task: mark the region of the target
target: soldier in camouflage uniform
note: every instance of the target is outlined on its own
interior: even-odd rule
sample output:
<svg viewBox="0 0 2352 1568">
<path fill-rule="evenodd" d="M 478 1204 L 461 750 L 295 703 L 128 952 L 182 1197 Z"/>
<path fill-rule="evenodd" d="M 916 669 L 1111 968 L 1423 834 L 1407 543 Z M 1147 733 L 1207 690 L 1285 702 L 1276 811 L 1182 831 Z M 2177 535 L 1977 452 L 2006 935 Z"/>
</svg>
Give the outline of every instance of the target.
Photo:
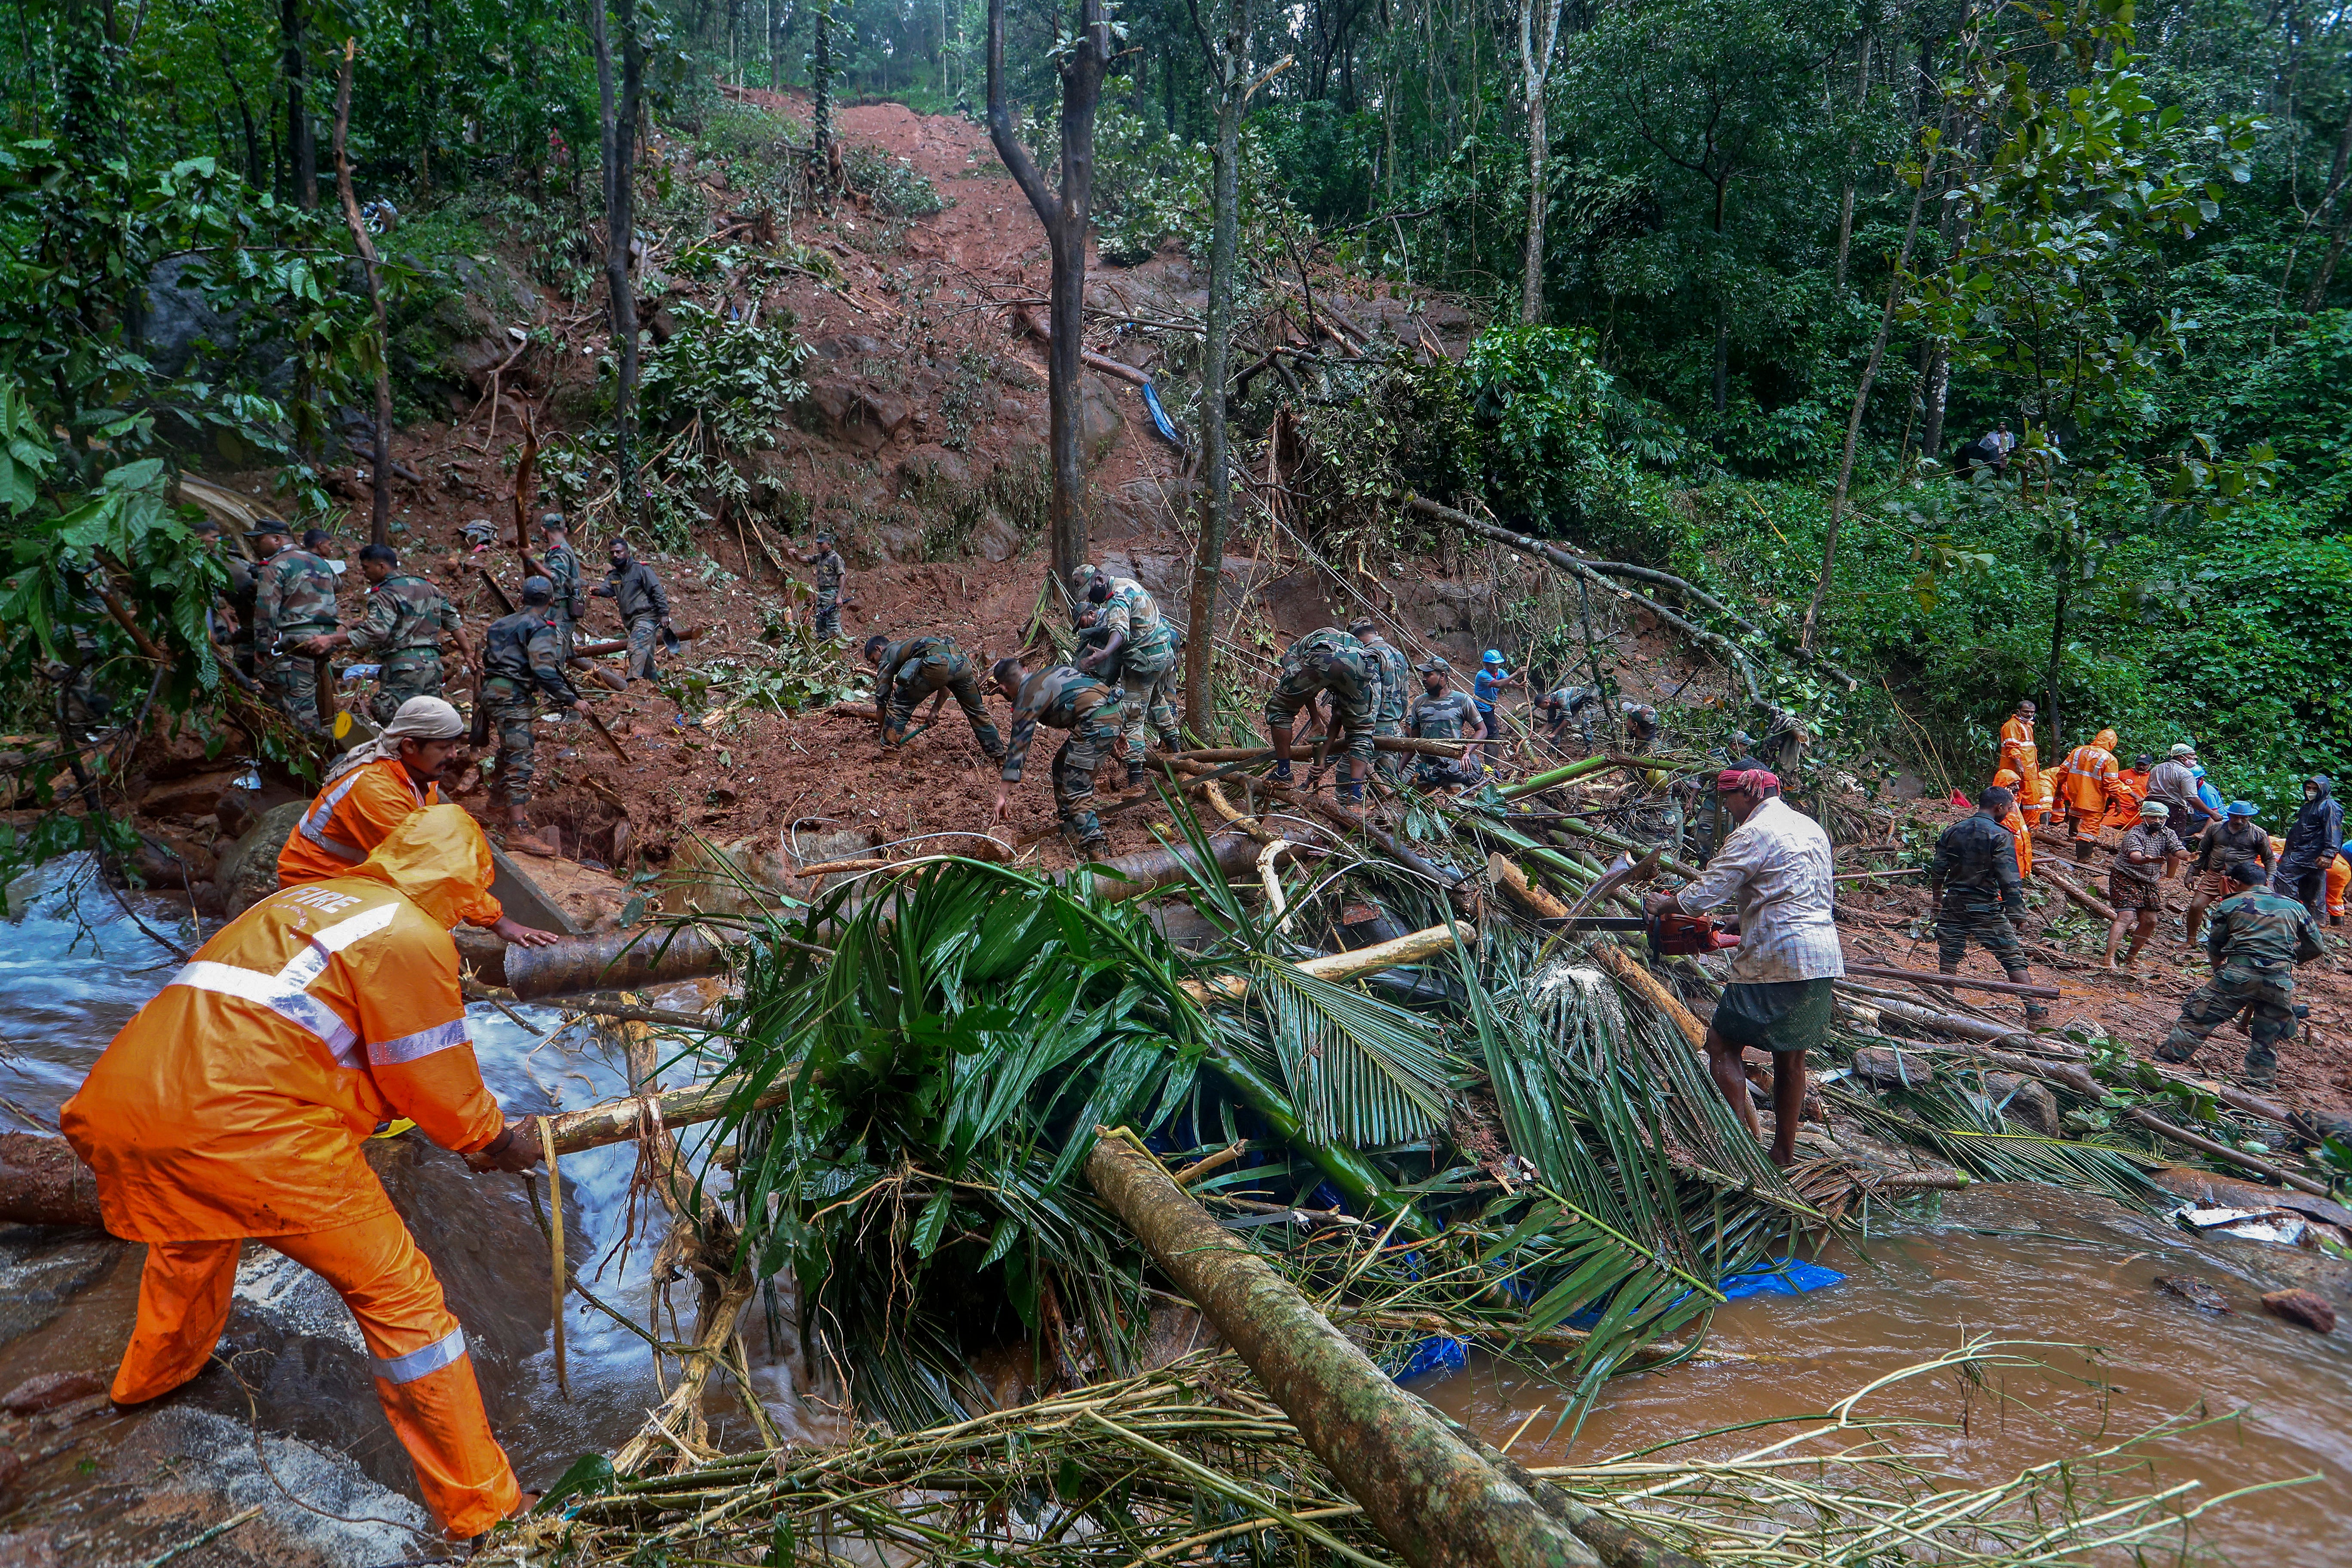
<svg viewBox="0 0 2352 1568">
<path fill-rule="evenodd" d="M 2030 984 L 2030 971 L 2015 927 L 2025 912 L 2016 839 L 2001 821 L 2016 805 L 2012 791 L 1996 784 L 1979 794 L 1977 813 L 1947 829 L 1939 838 L 1927 873 L 1929 908 L 1935 915 L 1940 973 L 1956 974 L 1969 942 L 1976 942 L 1993 954 L 2011 984 Z M 2024 1000 L 2024 1012 L 2029 1023 L 2046 1017 L 2047 1009 L 2032 999 Z"/>
<path fill-rule="evenodd" d="M 1349 759 L 1348 774 L 1336 792 L 1339 802 L 1360 805 L 1371 758 L 1374 713 L 1381 690 L 1381 661 L 1358 639 L 1335 627 L 1322 627 L 1297 640 L 1285 653 L 1276 687 L 1265 703 L 1265 715 L 1277 762 L 1272 776 L 1279 784 L 1290 783 L 1294 716 L 1321 690 L 1331 693 L 1333 722 L 1345 736 L 1340 748 Z"/>
<path fill-rule="evenodd" d="M 360 552 L 361 570 L 371 587 L 359 623 L 351 629 L 315 638 L 304 646 L 314 654 L 330 653 L 340 647 L 377 654 L 380 668 L 369 711 L 379 725 L 388 724 L 404 702 L 415 696 L 442 698 L 445 679 L 439 651 L 444 634 L 457 634 L 463 626 L 459 613 L 436 585 L 422 576 L 398 571 L 398 554 L 389 546 L 369 544 Z"/>
<path fill-rule="evenodd" d="M 841 595 L 846 563 L 835 546 L 835 536 L 829 531 L 820 531 L 814 536 L 815 552 L 805 554 L 788 546 L 786 551 L 799 563 L 813 566 L 816 596 L 814 607 L 814 626 L 819 636 L 831 640 L 840 637 L 839 610 L 843 602 Z"/>
<path fill-rule="evenodd" d="M 322 733 L 316 666 L 312 656 L 297 651 L 305 641 L 333 633 L 337 626 L 336 577 L 325 561 L 309 552 L 292 547 L 286 524 L 266 518 L 247 534 L 265 558 L 257 571 L 252 636 L 257 661 L 278 707 L 302 730 Z"/>
<path fill-rule="evenodd" d="M 2155 1053 L 2164 1062 L 2184 1063 L 2214 1031 L 2251 1009 L 2251 1043 L 2244 1059 L 2244 1077 L 2253 1085 L 2265 1088 L 2275 1080 L 2277 1044 L 2291 1036 L 2295 1026 L 2294 967 L 2320 957 L 2324 950 L 2316 922 L 2302 902 L 2270 890 L 2269 875 L 2259 863 L 2246 862 L 2225 872 L 2232 894 L 2213 907 L 2205 945 L 2215 971 L 2213 979 L 2190 994 L 2175 1026 Z"/>
<path fill-rule="evenodd" d="M 1381 692 L 1374 709 L 1373 735 L 1395 738 L 1402 735 L 1402 726 L 1411 700 L 1412 668 L 1405 655 L 1384 639 L 1372 619 L 1362 617 L 1349 625 L 1348 632 L 1370 649 L 1379 663 Z M 1403 753 L 1377 751 L 1373 763 L 1382 777 L 1393 783 L 1402 776 L 1404 763 Z"/>
<path fill-rule="evenodd" d="M 586 617 L 588 595 L 583 564 L 568 541 L 568 527 L 562 512 L 550 510 L 540 517 L 538 525 L 544 543 L 538 558 L 525 557 L 525 567 L 535 574 L 548 577 L 553 588 L 552 607 L 557 616 L 563 651 L 568 660 L 576 647 L 575 626 Z"/>
<path fill-rule="evenodd" d="M 525 816 L 530 782 L 534 775 L 534 724 L 541 693 L 560 710 L 573 710 L 580 699 L 564 675 L 559 620 L 552 608 L 553 585 L 546 577 L 531 576 L 521 586 L 522 609 L 491 623 L 485 635 L 483 653 L 484 679 L 481 697 L 499 736 L 499 754 L 493 794 L 504 795 L 516 847 L 545 853 L 533 836 Z"/>
<path fill-rule="evenodd" d="M 1097 856 L 1108 849 L 1108 841 L 1092 805 L 1095 795 L 1093 774 L 1118 738 L 1118 692 L 1071 666 L 1053 666 L 1030 675 L 1017 658 L 1000 659 L 991 672 L 997 689 L 1013 704 L 1011 741 L 1003 757 L 1002 784 L 995 797 L 992 819 L 1003 822 L 1010 814 L 1010 786 L 1018 783 L 1039 725 L 1068 731 L 1068 737 L 1053 758 L 1052 784 L 1063 835 L 1082 855 Z"/>
<path fill-rule="evenodd" d="M 948 696 L 953 696 L 968 719 L 984 754 L 992 762 L 1002 762 L 1005 745 L 986 713 L 977 668 L 951 637 L 924 633 L 896 641 L 876 635 L 864 645 L 865 657 L 877 668 L 876 706 L 882 743 L 887 749 L 903 743 L 916 708 L 928 696 L 935 700 L 929 722 L 935 721 Z"/>
<path fill-rule="evenodd" d="M 1409 709 L 1403 729 L 1410 737 L 1429 740 L 1483 740 L 1486 732 L 1474 700 L 1469 695 L 1450 689 L 1451 665 L 1440 657 L 1417 667 L 1423 689 Z M 1417 784 L 1425 789 L 1479 784 L 1485 773 L 1475 748 L 1455 758 L 1419 754 L 1412 763 Z"/>
<path fill-rule="evenodd" d="M 1175 663 L 1173 640 L 1152 596 L 1133 578 L 1115 576 L 1092 566 L 1081 566 L 1073 573 L 1073 588 L 1089 605 L 1101 610 L 1102 645 L 1080 656 L 1076 668 L 1118 684 L 1124 692 L 1121 726 L 1127 750 L 1127 781 L 1131 789 L 1143 783 L 1148 723 L 1169 752 L 1181 749 L 1181 742 L 1172 696 Z"/>
</svg>

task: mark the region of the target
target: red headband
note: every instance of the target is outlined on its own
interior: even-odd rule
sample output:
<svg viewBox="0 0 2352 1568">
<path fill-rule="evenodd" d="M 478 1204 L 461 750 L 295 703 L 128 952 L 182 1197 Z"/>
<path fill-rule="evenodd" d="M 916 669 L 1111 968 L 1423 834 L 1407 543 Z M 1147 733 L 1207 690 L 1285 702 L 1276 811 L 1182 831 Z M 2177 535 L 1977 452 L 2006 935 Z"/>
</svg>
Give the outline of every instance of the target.
<svg viewBox="0 0 2352 1568">
<path fill-rule="evenodd" d="M 1781 784 L 1777 774 L 1767 769 L 1726 769 L 1718 773 L 1717 786 L 1718 793 L 1743 793 L 1764 796 L 1778 791 Z"/>
</svg>

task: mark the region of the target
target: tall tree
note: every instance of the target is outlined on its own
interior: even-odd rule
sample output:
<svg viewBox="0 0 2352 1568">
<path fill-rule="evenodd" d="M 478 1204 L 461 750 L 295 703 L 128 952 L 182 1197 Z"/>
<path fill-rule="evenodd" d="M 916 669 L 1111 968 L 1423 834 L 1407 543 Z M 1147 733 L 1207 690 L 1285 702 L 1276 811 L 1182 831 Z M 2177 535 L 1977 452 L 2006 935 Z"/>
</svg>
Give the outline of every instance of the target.
<svg viewBox="0 0 2352 1568">
<path fill-rule="evenodd" d="M 811 70 L 812 117 L 812 143 L 821 163 L 829 167 L 834 161 L 834 123 L 832 34 L 832 0 L 815 0 Z"/>
<path fill-rule="evenodd" d="M 356 52 L 355 39 L 347 38 L 338 79 L 332 142 L 332 156 L 341 205 L 361 264 L 377 330 L 373 346 L 374 411 L 373 437 L 371 543 L 390 546 L 391 433 L 394 416 L 389 375 L 388 325 L 379 274 L 377 255 L 357 201 L 347 149 L 353 68 Z"/>
<path fill-rule="evenodd" d="M 1562 0 L 1521 0 L 1519 45 L 1528 126 L 1528 217 L 1523 258 L 1521 320 L 1524 324 L 1539 324 L 1544 317 L 1543 268 L 1547 184 L 1548 137 L 1546 120 L 1546 97 L 1559 22 Z M 1545 10 L 1540 30 L 1535 22 L 1538 5 Z"/>
<path fill-rule="evenodd" d="M 614 425 L 617 489 L 625 526 L 634 526 L 643 520 L 643 497 L 636 467 L 634 400 L 638 379 L 639 343 L 631 263 L 634 246 L 634 188 L 635 134 L 641 99 L 646 52 L 636 24 L 635 0 L 613 0 L 609 25 L 604 0 L 591 0 L 588 11 L 599 86 L 602 174 L 606 220 L 605 276 L 616 367 Z M 616 90 L 611 34 L 618 29 L 622 69 Z"/>
<path fill-rule="evenodd" d="M 1048 350 L 1050 438 L 1053 469 L 1051 512 L 1052 552 L 1056 579 L 1066 593 L 1070 574 L 1085 559 L 1087 544 L 1080 412 L 1087 243 L 1093 194 L 1095 120 L 1112 45 L 1108 0 L 1081 0 L 1078 30 L 1061 50 L 1060 179 L 1058 194 L 1050 188 L 1021 143 L 1004 95 L 1004 0 L 990 0 L 987 74 L 988 121 L 992 144 L 1028 200 L 1047 233 L 1051 263 Z"/>
<path fill-rule="evenodd" d="M 306 68 L 305 16 L 303 0 L 281 0 L 280 18 L 282 69 L 285 79 L 288 135 L 287 151 L 290 164 L 292 193 L 297 203 L 305 210 L 315 209 L 318 198 L 315 140 L 305 97 Z"/>
<path fill-rule="evenodd" d="M 1202 447 L 1205 485 L 1200 499 L 1200 531 L 1189 601 L 1185 680 L 1185 724 L 1196 738 L 1206 738 L 1217 600 L 1234 499 L 1228 442 L 1227 395 L 1238 249 L 1238 175 L 1240 123 L 1249 91 L 1246 59 L 1248 18 L 1246 0 L 1228 0 L 1223 42 L 1213 42 L 1193 4 L 1193 24 L 1218 93 L 1217 135 L 1212 150 L 1212 237 L 1202 367 Z"/>
</svg>

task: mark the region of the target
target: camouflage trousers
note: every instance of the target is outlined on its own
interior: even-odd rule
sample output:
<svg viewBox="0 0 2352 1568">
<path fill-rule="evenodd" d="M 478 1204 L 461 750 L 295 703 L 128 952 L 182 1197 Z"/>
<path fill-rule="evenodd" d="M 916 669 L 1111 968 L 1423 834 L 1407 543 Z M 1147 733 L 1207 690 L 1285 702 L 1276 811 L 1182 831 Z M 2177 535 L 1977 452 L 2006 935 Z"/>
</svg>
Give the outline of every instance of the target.
<svg viewBox="0 0 2352 1568">
<path fill-rule="evenodd" d="M 509 807 L 520 808 L 528 805 L 530 783 L 535 773 L 535 725 L 538 705 L 534 692 L 511 681 L 495 677 L 485 682 L 479 698 L 487 708 L 498 742 L 498 761 L 492 794 L 503 796 Z"/>
<path fill-rule="evenodd" d="M 1307 706 L 1318 691 L 1328 690 L 1332 698 L 1334 716 L 1344 734 L 1335 751 L 1370 762 L 1373 755 L 1373 694 L 1343 669 L 1336 668 L 1327 675 L 1303 667 L 1286 669 L 1265 705 L 1264 716 L 1269 727 L 1292 727 L 1300 709 Z"/>
<path fill-rule="evenodd" d="M 379 726 L 389 723 L 404 702 L 414 697 L 441 697 L 444 693 L 444 673 L 437 650 L 412 648 L 394 651 L 383 659 L 377 679 L 376 692 L 370 701 L 369 713 Z"/>
<path fill-rule="evenodd" d="M 276 705 L 300 728 L 312 732 L 323 729 L 318 687 L 318 662 L 313 656 L 287 650 L 268 658 L 265 679 Z M 332 625 L 285 628 L 280 634 L 281 646 L 287 646 L 336 630 Z"/>
<path fill-rule="evenodd" d="M 1095 797 L 1094 772 L 1108 757 L 1119 734 L 1116 707 L 1108 702 L 1084 717 L 1057 751 L 1052 763 L 1051 782 L 1063 835 L 1074 847 L 1085 852 L 1108 844 L 1093 805 Z"/>
<path fill-rule="evenodd" d="M 817 590 L 814 608 L 814 626 L 818 635 L 823 638 L 835 639 L 840 637 L 839 605 L 838 589 L 827 588 Z"/>
<path fill-rule="evenodd" d="M 1128 748 L 1128 762 L 1130 773 L 1141 767 L 1149 739 L 1155 734 L 1167 751 L 1181 749 L 1180 721 L 1173 700 L 1177 677 L 1176 659 L 1164 634 L 1153 647 L 1126 650 L 1120 661 L 1123 699 L 1121 706 L 1121 731 Z"/>
<path fill-rule="evenodd" d="M 971 661 L 966 655 L 953 658 L 937 658 L 924 659 L 913 676 L 899 679 L 893 688 L 883 743 L 893 747 L 904 742 L 918 706 L 941 689 L 952 696 L 969 721 L 983 753 L 992 760 L 1002 760 L 1005 750 L 1003 740 L 984 710 L 981 683 Z"/>
<path fill-rule="evenodd" d="M 653 658 L 660 629 L 658 617 L 645 614 L 631 620 L 627 627 L 626 675 L 628 679 L 658 679 Z"/>
<path fill-rule="evenodd" d="M 2276 1076 L 2276 1045 L 2293 1035 L 2296 1025 L 2294 1008 L 2294 983 L 2291 973 L 2269 973 L 2239 963 L 2225 963 L 2210 982 L 2195 989 L 2184 1004 L 2179 1020 L 2156 1052 L 2161 1061 L 2184 1063 L 2215 1031 L 2251 1009 L 2250 1027 L 2251 1042 L 2244 1059 L 2244 1076 L 2256 1082 L 2269 1082 Z"/>
<path fill-rule="evenodd" d="M 2029 967 L 2015 929 L 1998 905 L 1963 904 L 1955 900 L 1945 903 L 1935 924 L 1940 969 L 1945 973 L 1956 973 L 1971 940 L 1991 953 L 2006 973 L 2015 973 Z"/>
<path fill-rule="evenodd" d="M 1413 760 L 1414 779 L 1424 790 L 1457 785 L 1475 786 L 1483 782 L 1485 770 L 1475 752 L 1459 758 L 1451 758 L 1431 755 L 1417 755 Z"/>
<path fill-rule="evenodd" d="M 1407 762 L 1407 753 L 1380 750 L 1376 748 L 1373 760 L 1374 769 L 1380 776 L 1393 783 L 1402 779 Z M 1371 732 L 1375 738 L 1400 738 L 1402 734 L 1401 721 L 1381 720 L 1374 722 Z"/>
</svg>

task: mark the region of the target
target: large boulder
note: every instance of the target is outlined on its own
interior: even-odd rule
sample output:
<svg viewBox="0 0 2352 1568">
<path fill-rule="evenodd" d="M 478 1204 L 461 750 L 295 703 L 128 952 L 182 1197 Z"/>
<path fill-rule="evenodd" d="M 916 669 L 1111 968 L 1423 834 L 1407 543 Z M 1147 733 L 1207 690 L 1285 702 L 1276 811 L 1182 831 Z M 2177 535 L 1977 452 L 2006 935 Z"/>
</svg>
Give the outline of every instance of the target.
<svg viewBox="0 0 2352 1568">
<path fill-rule="evenodd" d="M 1113 390 L 1100 376 L 1087 375 L 1082 378 L 1078 403 L 1082 453 L 1088 464 L 1100 463 L 1114 447 L 1127 423 Z"/>
<path fill-rule="evenodd" d="M 270 808 L 219 857 L 215 872 L 215 884 L 221 893 L 226 917 L 232 920 L 278 888 L 277 860 L 310 803 L 297 798 Z"/>
</svg>

